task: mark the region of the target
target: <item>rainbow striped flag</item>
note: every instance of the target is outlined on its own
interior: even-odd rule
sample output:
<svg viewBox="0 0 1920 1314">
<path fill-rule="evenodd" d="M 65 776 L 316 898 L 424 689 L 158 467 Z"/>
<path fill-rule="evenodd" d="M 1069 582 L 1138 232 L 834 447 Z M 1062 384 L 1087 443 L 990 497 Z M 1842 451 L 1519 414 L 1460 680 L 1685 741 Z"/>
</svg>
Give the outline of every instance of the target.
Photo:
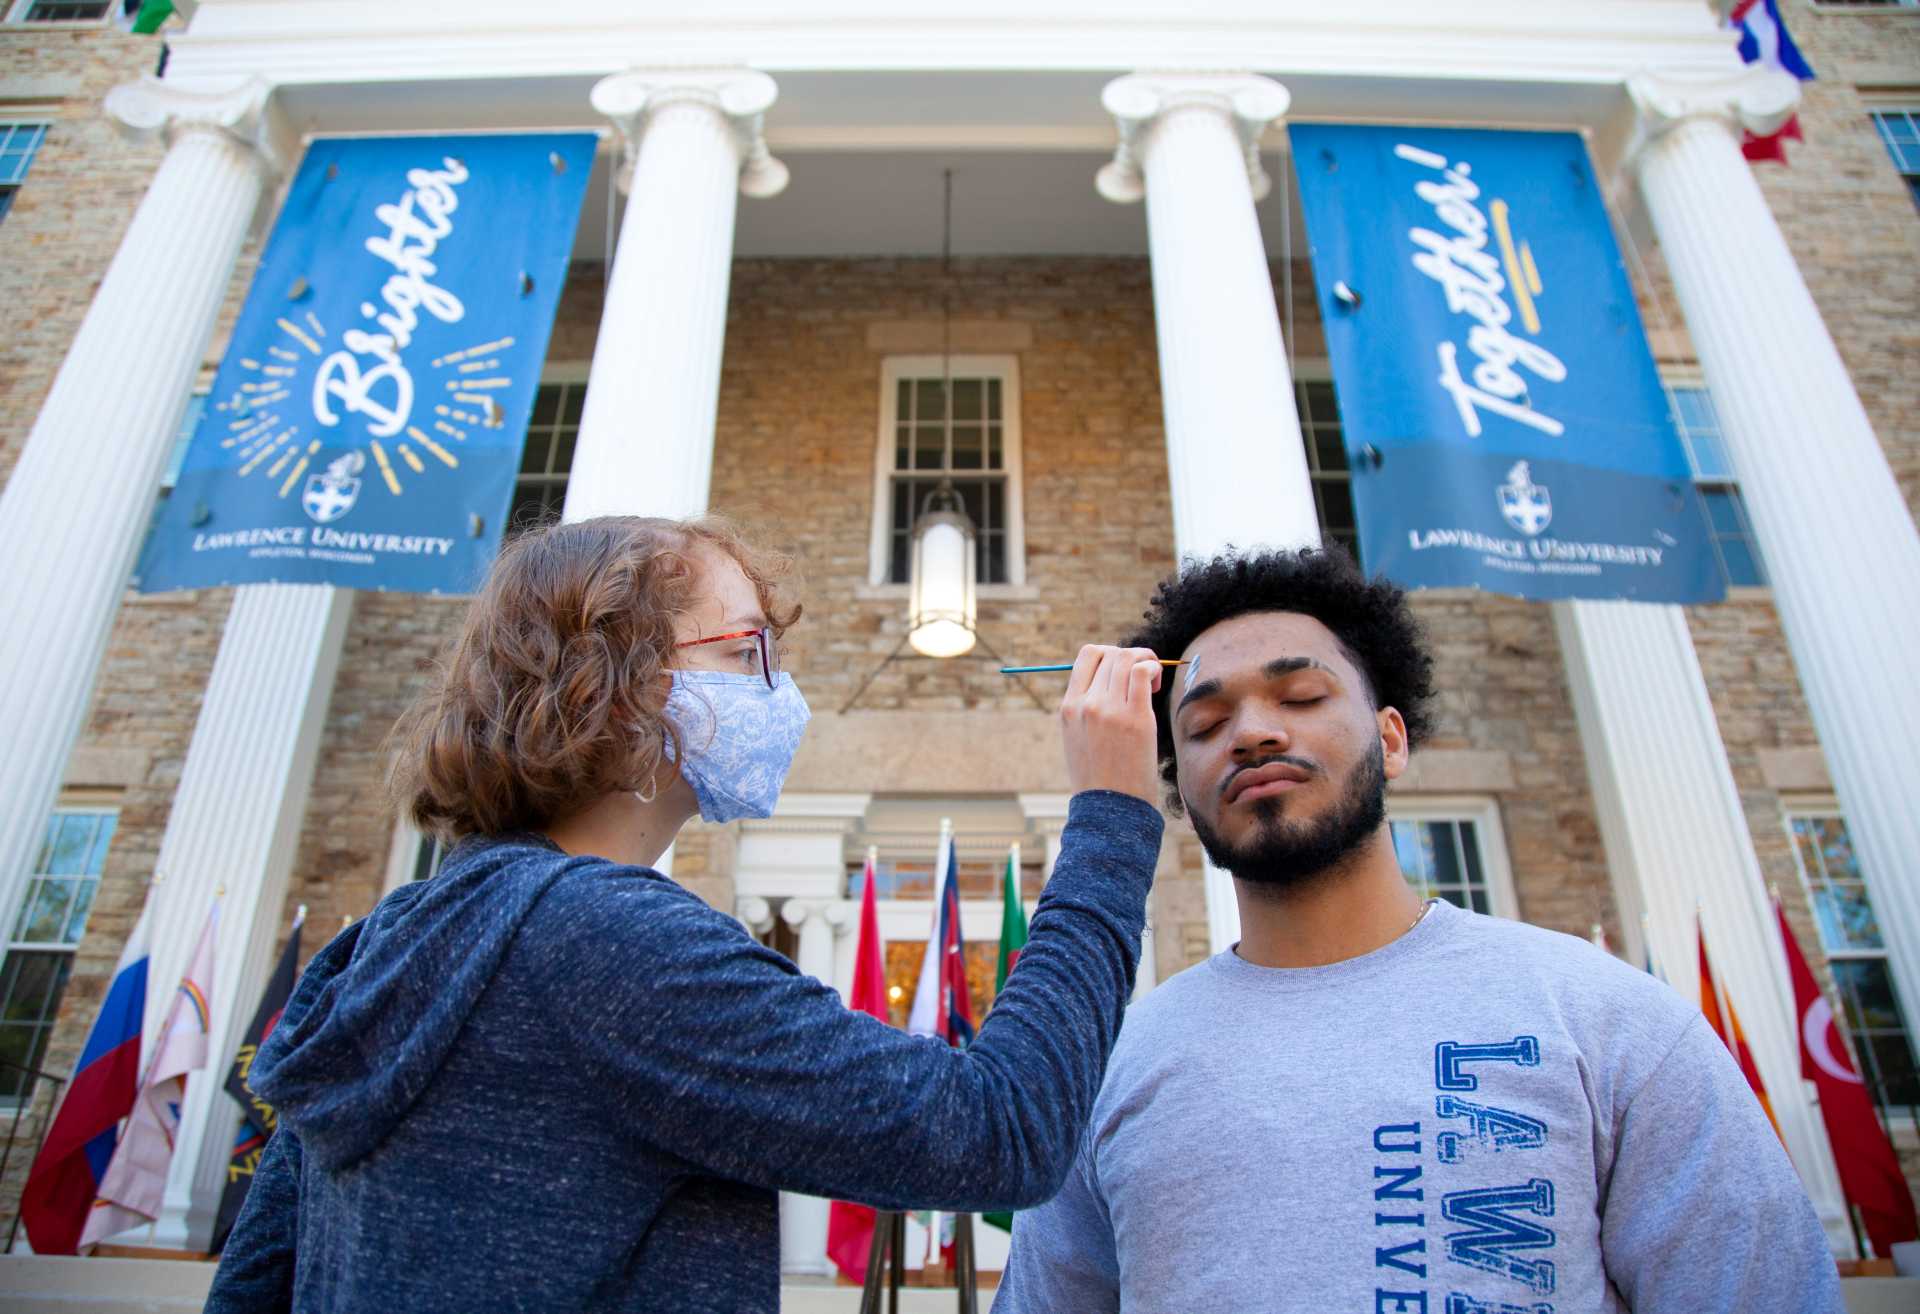
<svg viewBox="0 0 1920 1314">
<path fill-rule="evenodd" d="M 98 1242 L 158 1218 L 184 1102 L 187 1074 L 207 1065 L 210 1031 L 209 1002 L 214 986 L 214 948 L 220 907 L 216 900 L 174 996 L 124 1132 L 101 1182 L 79 1244 L 83 1252 Z"/>
</svg>

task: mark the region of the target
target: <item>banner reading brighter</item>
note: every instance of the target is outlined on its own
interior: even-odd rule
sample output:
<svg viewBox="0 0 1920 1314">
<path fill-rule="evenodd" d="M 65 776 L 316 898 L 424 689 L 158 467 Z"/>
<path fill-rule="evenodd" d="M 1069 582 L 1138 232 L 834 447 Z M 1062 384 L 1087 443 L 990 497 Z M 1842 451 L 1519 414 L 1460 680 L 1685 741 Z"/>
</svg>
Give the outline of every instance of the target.
<svg viewBox="0 0 1920 1314">
<path fill-rule="evenodd" d="M 143 593 L 237 583 L 289 582 L 417 592 L 466 592 L 477 584 L 497 550 L 594 152 L 593 134 L 320 139 L 311 145 L 265 250 L 200 424 L 135 575 Z"/>
<path fill-rule="evenodd" d="M 1289 130 L 1302 189 L 1316 285 L 1343 423 L 1365 566 L 1412 587 L 1471 586 L 1536 599 L 1625 598 L 1668 603 L 1718 601 L 1725 589 L 1705 518 L 1583 142 L 1576 134 L 1294 124 Z"/>
</svg>

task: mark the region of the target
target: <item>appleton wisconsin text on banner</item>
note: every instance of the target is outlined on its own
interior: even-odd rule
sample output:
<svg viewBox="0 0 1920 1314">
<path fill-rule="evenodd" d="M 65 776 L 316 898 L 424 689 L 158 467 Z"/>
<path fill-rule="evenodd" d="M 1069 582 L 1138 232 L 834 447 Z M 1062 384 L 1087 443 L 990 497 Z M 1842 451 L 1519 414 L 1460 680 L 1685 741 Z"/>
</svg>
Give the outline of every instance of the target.
<svg viewBox="0 0 1920 1314">
<path fill-rule="evenodd" d="M 495 555 L 596 144 L 592 134 L 324 139 L 311 144 L 269 241 L 174 490 L 163 505 L 135 579 L 143 592 L 232 583 L 299 582 L 418 592 L 461 592 L 472 588 Z"/>
<path fill-rule="evenodd" d="M 1627 598 L 1663 602 L 1717 601 L 1725 592 L 1703 512 L 1583 142 L 1576 134 L 1295 124 L 1290 132 L 1298 165 L 1317 288 L 1342 414 L 1365 566 L 1411 587 L 1472 586 L 1533 598 Z"/>
</svg>

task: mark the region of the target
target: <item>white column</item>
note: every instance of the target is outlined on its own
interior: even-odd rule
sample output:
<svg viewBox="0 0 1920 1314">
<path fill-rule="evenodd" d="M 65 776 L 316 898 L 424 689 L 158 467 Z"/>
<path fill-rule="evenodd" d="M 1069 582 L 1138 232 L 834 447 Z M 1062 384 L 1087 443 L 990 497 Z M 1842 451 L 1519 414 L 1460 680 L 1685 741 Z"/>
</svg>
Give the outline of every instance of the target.
<svg viewBox="0 0 1920 1314">
<path fill-rule="evenodd" d="M 114 88 L 106 98 L 106 110 L 135 135 L 163 134 L 170 146 L 86 314 L 0 498 L 0 579 L 6 580 L 8 623 L 0 629 L 0 725 L 7 727 L 7 752 L 0 755 L 0 920 L 10 925 L 67 762 L 88 711 L 97 669 L 153 507 L 165 461 L 267 177 L 279 161 L 270 141 L 267 85 L 256 81 L 192 91 L 148 79 Z"/>
<path fill-rule="evenodd" d="M 605 78 L 592 91 L 594 109 L 616 121 L 626 144 L 622 186 L 630 193 L 601 319 L 564 513 L 569 521 L 610 514 L 693 516 L 708 509 L 713 437 L 733 247 L 736 189 L 752 196 L 773 196 L 787 184 L 787 169 L 767 154 L 759 123 L 777 96 L 773 79 L 754 71 L 635 70 Z"/>
<path fill-rule="evenodd" d="M 1116 202 L 1146 201 L 1176 550 L 1181 557 L 1214 554 L 1228 547 L 1317 545 L 1320 532 L 1269 268 L 1253 204 L 1270 188 L 1258 159 L 1258 140 L 1290 103 L 1286 89 L 1269 79 L 1247 75 L 1134 74 L 1107 84 L 1102 101 L 1119 123 L 1120 141 L 1115 160 L 1100 170 L 1100 194 Z M 1207 862 L 1205 876 L 1211 945 L 1217 953 L 1239 939 L 1239 918 L 1231 878 Z"/>
<path fill-rule="evenodd" d="M 853 924 L 854 905 L 844 900 L 789 899 L 781 906 L 780 917 L 798 933 L 796 966 L 804 973 L 830 985 L 834 982 L 836 942 Z M 779 1202 L 781 1265 L 783 1273 L 829 1274 L 835 1270 L 827 1256 L 830 1201 L 817 1197 L 782 1191 Z"/>
<path fill-rule="evenodd" d="M 155 863 L 160 882 L 152 896 L 154 951 L 146 1021 L 149 1036 L 155 1035 L 216 893 L 222 900 L 213 989 L 208 1000 L 211 1031 L 209 1069 L 190 1080 L 156 1239 L 163 1245 L 203 1249 L 210 1235 L 240 1110 L 222 1086 L 271 969 L 332 690 L 352 607 L 352 591 L 317 585 L 253 585 L 237 589 Z"/>
<path fill-rule="evenodd" d="M 1643 196 L 1724 428 L 1726 444 L 1759 544 L 1773 594 L 1886 942 L 1902 1008 L 1910 1026 L 1920 1025 L 1920 888 L 1912 855 L 1920 851 L 1920 813 L 1913 787 L 1916 744 L 1920 744 L 1920 694 L 1912 677 L 1920 636 L 1920 534 L 1828 331 L 1737 141 L 1739 127 L 1768 132 L 1794 110 L 1799 88 L 1789 77 L 1752 73 L 1713 84 L 1642 76 L 1628 83 L 1644 127 L 1636 164 Z"/>
<path fill-rule="evenodd" d="M 1835 1244 L 1847 1244 L 1849 1230 L 1826 1137 L 1799 1073 L 1796 1015 L 1754 846 L 1685 617 L 1679 607 L 1623 602 L 1555 603 L 1554 612 L 1630 962 L 1642 961 L 1644 915 L 1655 959 L 1676 990 L 1698 998 L 1696 917 L 1703 919 L 1718 981 L 1735 1003 L 1792 1158 Z"/>
</svg>

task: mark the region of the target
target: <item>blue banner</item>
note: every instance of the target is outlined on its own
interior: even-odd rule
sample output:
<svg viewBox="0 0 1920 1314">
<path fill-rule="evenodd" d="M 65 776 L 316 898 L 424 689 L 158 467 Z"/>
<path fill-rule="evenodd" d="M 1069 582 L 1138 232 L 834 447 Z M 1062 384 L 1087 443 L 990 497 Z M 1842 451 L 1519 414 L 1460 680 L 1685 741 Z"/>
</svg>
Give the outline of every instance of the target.
<svg viewBox="0 0 1920 1314">
<path fill-rule="evenodd" d="M 1301 186 L 1319 304 L 1340 405 L 1365 565 L 1411 587 L 1471 586 L 1534 599 L 1623 598 L 1672 603 L 1720 600 L 1725 582 L 1584 143 L 1572 133 L 1293 124 L 1289 129 Z"/>
<path fill-rule="evenodd" d="M 311 144 L 265 249 L 207 406 L 136 572 L 135 586 L 144 592 L 257 582 L 325 583 L 361 589 L 458 593 L 474 589 L 497 551 L 595 148 L 593 134 L 322 139 Z"/>
</svg>

